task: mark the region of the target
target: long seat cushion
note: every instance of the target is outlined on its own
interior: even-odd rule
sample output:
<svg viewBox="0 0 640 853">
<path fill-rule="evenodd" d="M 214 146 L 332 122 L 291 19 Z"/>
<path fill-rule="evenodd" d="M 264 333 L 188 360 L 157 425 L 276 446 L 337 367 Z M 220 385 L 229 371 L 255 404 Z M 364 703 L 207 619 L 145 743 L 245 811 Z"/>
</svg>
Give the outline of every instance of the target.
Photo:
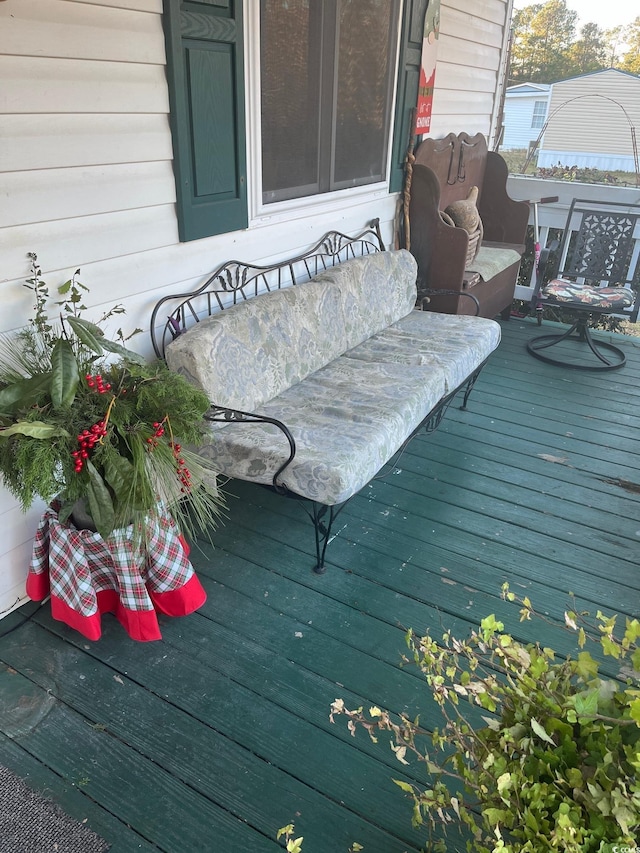
<svg viewBox="0 0 640 853">
<path fill-rule="evenodd" d="M 231 307 L 197 324 L 170 344 L 166 354 L 169 367 L 183 374 L 206 392 L 212 403 L 231 408 L 252 411 L 411 312 L 415 306 L 417 266 L 409 251 L 400 250 L 376 253 L 341 263 L 305 283 L 261 295 Z"/>
<path fill-rule="evenodd" d="M 414 310 L 408 315 L 345 354 L 349 357 L 367 360 L 440 367 L 443 371 L 445 382 L 445 393 L 449 394 L 460 386 L 497 347 L 501 338 L 501 330 L 499 324 L 492 320 L 461 315 L 453 315 Z"/>
<path fill-rule="evenodd" d="M 500 343 L 500 326 L 493 321 L 479 318 L 415 311 L 355 347 L 260 407 L 259 413 L 284 421 L 296 441 L 296 456 L 279 479 L 290 491 L 328 505 L 342 503 L 362 488 L 395 453 L 443 397 L 458 388 Z M 199 450 L 222 474 L 271 485 L 274 474 L 287 458 L 290 448 L 281 431 L 269 424 L 232 424 L 212 430 L 210 441 Z"/>
</svg>

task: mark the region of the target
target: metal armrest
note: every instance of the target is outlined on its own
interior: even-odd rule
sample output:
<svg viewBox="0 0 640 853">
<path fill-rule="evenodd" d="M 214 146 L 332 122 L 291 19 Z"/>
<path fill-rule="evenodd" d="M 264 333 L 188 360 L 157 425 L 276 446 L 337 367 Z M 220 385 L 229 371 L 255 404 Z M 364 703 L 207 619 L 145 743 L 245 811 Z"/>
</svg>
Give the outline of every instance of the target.
<svg viewBox="0 0 640 853">
<path fill-rule="evenodd" d="M 278 469 L 273 476 L 272 482 L 275 490 L 282 493 L 288 490 L 277 482 L 278 478 L 293 460 L 296 452 L 295 439 L 286 425 L 277 419 L 254 413 L 213 405 L 204 416 L 205 421 L 225 423 L 233 422 L 238 423 L 267 423 L 276 426 L 284 435 L 289 445 L 290 452 L 288 458 Z"/>
<path fill-rule="evenodd" d="M 469 297 L 475 304 L 476 311 L 474 316 L 478 316 L 480 312 L 480 304 L 478 299 L 473 294 L 463 290 L 457 290 L 431 289 L 420 290 L 420 299 L 421 307 L 430 301 L 430 295 L 449 295 L 461 297 Z"/>
</svg>

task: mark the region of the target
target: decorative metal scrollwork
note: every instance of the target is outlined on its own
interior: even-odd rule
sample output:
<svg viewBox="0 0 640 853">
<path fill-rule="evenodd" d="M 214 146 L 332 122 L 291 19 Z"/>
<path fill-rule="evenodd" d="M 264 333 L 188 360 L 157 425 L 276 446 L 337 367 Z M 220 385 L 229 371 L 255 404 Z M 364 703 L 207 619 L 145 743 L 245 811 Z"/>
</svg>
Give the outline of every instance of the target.
<svg viewBox="0 0 640 853">
<path fill-rule="evenodd" d="M 374 219 L 368 228 L 353 237 L 334 231 L 327 233 L 321 240 L 305 253 L 271 266 L 261 266 L 233 260 L 222 265 L 199 287 L 193 291 L 164 297 L 156 304 L 151 317 L 151 336 L 155 354 L 164 359 L 166 346 L 191 326 L 237 303 L 267 292 L 299 284 L 347 259 L 385 250 L 379 226 L 379 219 Z"/>
</svg>

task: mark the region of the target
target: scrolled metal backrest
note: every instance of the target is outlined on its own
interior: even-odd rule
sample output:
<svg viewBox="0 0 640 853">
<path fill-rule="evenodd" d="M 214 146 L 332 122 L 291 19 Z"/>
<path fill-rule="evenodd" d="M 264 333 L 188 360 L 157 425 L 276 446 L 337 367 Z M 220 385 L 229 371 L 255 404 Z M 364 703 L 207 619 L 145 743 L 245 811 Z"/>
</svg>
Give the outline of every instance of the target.
<svg viewBox="0 0 640 853">
<path fill-rule="evenodd" d="M 216 269 L 203 284 L 194 291 L 166 296 L 155 305 L 151 318 L 151 337 L 155 353 L 159 358 L 164 358 L 166 348 L 170 342 L 200 320 L 238 303 L 270 291 L 299 284 L 340 263 L 352 258 L 385 250 L 379 226 L 379 219 L 374 219 L 366 229 L 353 237 L 336 231 L 327 232 L 317 243 L 304 253 L 269 266 L 261 266 L 234 260 L 225 263 Z"/>
<path fill-rule="evenodd" d="M 560 275 L 564 278 L 577 279 L 596 286 L 601 283 L 628 286 L 637 292 L 640 287 L 640 205 L 613 203 L 592 202 L 584 200 L 574 200 L 570 209 L 560 254 Z"/>
</svg>

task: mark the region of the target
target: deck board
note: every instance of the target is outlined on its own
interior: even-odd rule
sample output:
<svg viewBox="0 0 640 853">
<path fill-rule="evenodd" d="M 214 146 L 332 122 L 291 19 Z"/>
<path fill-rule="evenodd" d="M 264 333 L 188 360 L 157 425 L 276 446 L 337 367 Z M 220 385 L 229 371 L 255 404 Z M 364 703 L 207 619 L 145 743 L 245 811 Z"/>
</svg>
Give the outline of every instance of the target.
<svg viewBox="0 0 640 853">
<path fill-rule="evenodd" d="M 503 324 L 503 342 L 486 367 L 464 412 L 452 405 L 437 432 L 414 440 L 386 477 L 367 486 L 339 515 L 325 575 L 313 574 L 313 531 L 300 506 L 250 484 L 229 483 L 228 520 L 215 534 L 213 547 L 204 540 L 193 543 L 192 559 L 209 597 L 199 612 L 181 620 L 161 617 L 162 642 L 133 643 L 111 616 L 103 619 L 103 639 L 92 643 L 51 618 L 47 608 L 26 607 L 1 622 L 0 627 L 0 763 L 4 763 L 111 842 L 113 853 L 156 850 L 174 853 L 277 851 L 276 830 L 291 820 L 305 837 L 304 853 L 345 853 L 355 840 L 369 853 L 415 853 L 426 837 L 410 827 L 410 806 L 392 780 L 420 778 L 420 768 L 400 766 L 386 742 L 350 736 L 343 721 L 329 723 L 330 703 L 339 696 L 352 706 L 373 703 L 421 717 L 425 726 L 439 723 L 437 712 L 415 670 L 399 667 L 406 629 L 463 632 L 493 612 L 523 641 L 540 640 L 565 655 L 575 648 L 560 622 L 567 605 L 639 617 L 640 469 L 640 350 L 632 338 L 623 340 L 629 361 L 622 371 L 601 375 L 560 370 L 530 358 L 523 343 L 538 332 L 534 324 L 515 320 Z M 552 620 L 519 623 L 517 609 L 499 598 L 505 580 Z M 454 853 L 465 846 L 454 834 L 446 846 Z"/>
</svg>

